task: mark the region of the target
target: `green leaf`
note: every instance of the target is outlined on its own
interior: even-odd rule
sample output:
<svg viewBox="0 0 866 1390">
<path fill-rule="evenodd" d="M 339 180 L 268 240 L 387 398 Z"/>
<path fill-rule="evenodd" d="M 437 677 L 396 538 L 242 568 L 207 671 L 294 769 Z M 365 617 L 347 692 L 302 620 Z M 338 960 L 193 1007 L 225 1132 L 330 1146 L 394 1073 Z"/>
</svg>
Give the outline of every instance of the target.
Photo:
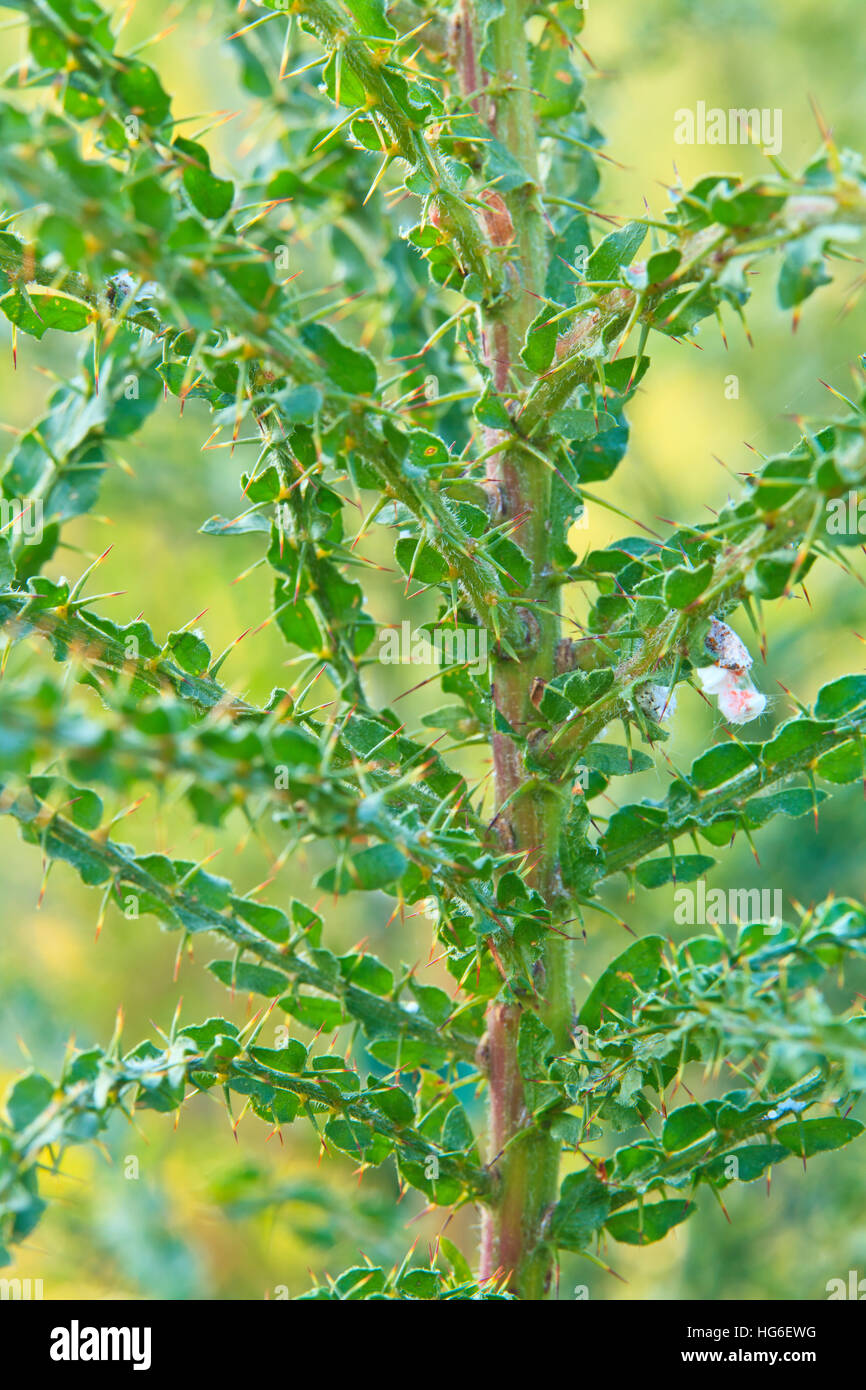
<svg viewBox="0 0 866 1390">
<path fill-rule="evenodd" d="M 345 1271 L 336 1281 L 336 1289 L 341 1298 L 351 1301 L 367 1299 L 373 1294 L 381 1292 L 385 1286 L 385 1277 L 382 1269 L 363 1266 Z"/>
<path fill-rule="evenodd" d="M 648 285 L 656 285 L 666 280 L 675 272 L 681 261 L 681 253 L 675 246 L 655 252 L 648 258 L 647 267 Z"/>
<path fill-rule="evenodd" d="M 792 549 L 774 551 L 758 559 L 746 582 L 748 590 L 760 598 L 770 600 L 782 597 L 788 592 L 792 576 L 797 572 L 801 581 L 806 576 L 814 561 L 814 557 L 810 555 L 801 563 L 797 551 Z"/>
<path fill-rule="evenodd" d="M 384 888 L 398 879 L 406 869 L 408 861 L 396 847 L 385 844 L 376 844 L 342 861 L 340 866 L 326 870 L 315 882 L 324 891 L 342 895 L 356 889 L 366 891 Z"/>
<path fill-rule="evenodd" d="M 325 1125 L 324 1136 L 326 1143 L 334 1146 L 354 1159 L 376 1166 L 383 1162 L 392 1151 L 392 1144 L 387 1137 L 369 1129 L 355 1118 L 332 1116 Z"/>
<path fill-rule="evenodd" d="M 449 1265 L 454 1275 L 460 1282 L 471 1283 L 473 1279 L 471 1268 L 462 1253 L 452 1241 L 446 1237 L 439 1236 L 439 1248 L 440 1252 Z"/>
<path fill-rule="evenodd" d="M 454 1007 L 453 1001 L 445 991 L 434 986 L 420 985 L 412 978 L 409 982 L 409 987 L 425 1016 L 438 1025 L 443 1024 L 450 1016 Z"/>
<path fill-rule="evenodd" d="M 31 23 L 28 35 L 28 46 L 37 64 L 47 69 L 59 70 L 64 68 L 68 55 L 66 45 L 61 37 L 51 29 Z"/>
<path fill-rule="evenodd" d="M 414 1123 L 414 1109 L 410 1095 L 399 1086 L 384 1086 L 374 1089 L 369 1086 L 365 1093 L 365 1098 L 369 1104 L 381 1112 L 393 1123 L 401 1127 L 410 1126 Z"/>
<path fill-rule="evenodd" d="M 223 1070 L 243 1049 L 237 1037 L 238 1031 L 236 1025 L 222 1018 L 212 1018 L 199 1025 L 188 1025 L 180 1029 L 179 1036 L 191 1038 L 203 1056 L 202 1065 Z"/>
<path fill-rule="evenodd" d="M 672 882 L 686 883 L 696 881 L 717 863 L 714 858 L 704 855 L 677 855 L 648 859 L 637 865 L 635 872 L 638 881 L 644 888 L 656 888 Z"/>
<path fill-rule="evenodd" d="M 763 1123 L 770 1107 L 765 1100 L 754 1100 L 749 1091 L 734 1091 L 726 1094 L 722 1099 L 722 1103 L 714 1112 L 715 1128 L 721 1132 L 735 1136 L 746 1135 L 756 1127 L 757 1123 Z"/>
<path fill-rule="evenodd" d="M 285 390 L 277 396 L 281 419 L 287 423 L 295 424 L 304 423 L 312 424 L 318 414 L 323 402 L 323 391 L 318 385 L 309 384 Z"/>
<path fill-rule="evenodd" d="M 695 1204 L 681 1199 L 675 1199 L 645 1205 L 639 1210 L 631 1210 L 617 1213 L 607 1219 L 605 1227 L 615 1240 L 632 1245 L 645 1245 L 659 1241 L 674 1227 L 689 1217 L 695 1209 Z"/>
<path fill-rule="evenodd" d="M 503 400 L 495 391 L 489 382 L 482 395 L 476 403 L 473 409 L 473 413 L 478 422 L 488 428 L 502 430 L 511 430 L 512 422 Z"/>
<path fill-rule="evenodd" d="M 93 831 L 100 825 L 103 814 L 103 803 L 100 797 L 90 789 L 70 786 L 69 791 L 70 796 L 69 813 L 70 817 L 74 823 L 83 829 Z"/>
<path fill-rule="evenodd" d="M 763 225 L 784 205 L 786 195 L 770 192 L 758 182 L 747 187 L 728 188 L 725 184 L 717 185 L 710 199 L 710 211 L 714 219 L 726 226 L 751 228 Z"/>
<path fill-rule="evenodd" d="M 315 1032 L 321 1031 L 330 1032 L 342 1025 L 346 1020 L 341 1005 L 336 1001 L 323 996 L 301 994 L 294 996 L 287 996 L 279 1000 L 279 1007 L 296 1019 L 304 1026 Z"/>
<path fill-rule="evenodd" d="M 779 792 L 768 795 L 750 798 L 743 807 L 743 813 L 749 828 L 758 828 L 774 815 L 781 814 L 795 818 L 811 813 L 817 805 L 827 798 L 827 792 L 806 788 L 787 788 Z"/>
<path fill-rule="evenodd" d="M 209 963 L 208 970 L 223 984 L 237 991 L 256 993 L 269 997 L 274 997 L 282 993 L 286 987 L 286 975 L 267 966 L 243 962 L 237 963 L 225 960 L 218 960 Z"/>
<path fill-rule="evenodd" d="M 573 267 L 581 250 L 591 252 L 591 238 L 587 219 L 581 212 L 569 217 L 560 231 L 550 243 L 550 255 L 544 291 L 548 298 L 563 304 L 573 304 L 575 296 L 575 273 Z"/>
<path fill-rule="evenodd" d="M 202 145 L 179 136 L 175 138 L 174 148 L 185 157 L 181 162 L 183 170 L 182 179 L 183 185 L 193 205 L 200 214 L 209 220 L 215 220 L 224 217 L 231 207 L 234 196 L 234 186 L 230 180 L 221 180 L 212 174 L 208 153 Z"/>
<path fill-rule="evenodd" d="M 433 547 L 413 537 L 405 536 L 398 539 L 395 548 L 395 557 L 403 572 L 422 584 L 434 584 L 442 582 L 447 577 L 448 569 L 446 562 Z"/>
<path fill-rule="evenodd" d="M 0 535 L 0 586 L 7 587 L 13 580 L 15 573 L 15 565 L 11 553 L 9 542 L 6 536 Z"/>
<path fill-rule="evenodd" d="M 323 323 L 309 323 L 301 329 L 301 340 L 322 360 L 331 379 L 337 386 L 352 394 L 371 394 L 376 391 L 377 379 L 376 366 L 371 356 L 366 352 L 348 345 Z"/>
<path fill-rule="evenodd" d="M 851 1118 L 827 1117 L 790 1123 L 780 1126 L 775 1132 L 775 1138 L 793 1154 L 807 1158 L 817 1153 L 840 1148 L 862 1134 L 865 1125 Z"/>
<path fill-rule="evenodd" d="M 164 362 L 157 365 L 156 370 L 172 394 L 185 400 L 189 398 L 198 398 L 207 400 L 212 403 L 216 403 L 224 399 L 224 393 L 206 378 L 200 370 L 190 370 L 190 364 L 186 362 Z"/>
<path fill-rule="evenodd" d="M 695 786 L 703 790 L 709 790 L 720 786 L 748 769 L 753 769 L 757 764 L 747 745 L 731 742 L 715 745 L 691 764 L 690 779 Z"/>
<path fill-rule="evenodd" d="M 19 289 L 12 289 L 0 298 L 0 308 L 10 321 L 32 336 L 40 339 L 48 329 L 53 329 L 66 332 L 77 332 L 84 328 L 94 315 L 90 305 L 60 290 L 49 290 L 36 285 L 28 287 L 26 294 Z"/>
<path fill-rule="evenodd" d="M 474 7 L 479 31 L 479 61 L 482 67 L 491 72 L 496 72 L 496 58 L 494 38 L 497 22 L 505 12 L 504 0 L 477 0 Z"/>
<path fill-rule="evenodd" d="M 776 730 L 773 738 L 763 746 L 762 755 L 765 762 L 772 766 L 812 748 L 821 735 L 832 731 L 833 726 L 829 721 L 818 722 L 802 717 L 789 721 Z"/>
<path fill-rule="evenodd" d="M 380 1039 L 370 1044 L 367 1049 L 371 1056 L 388 1068 L 411 1071 L 423 1068 L 435 1070 L 444 1065 L 448 1055 L 445 1047 L 440 1047 L 425 1040 L 402 1037 Z"/>
<path fill-rule="evenodd" d="M 667 815 L 664 808 L 645 803 L 622 807 L 612 815 L 601 843 L 605 851 L 630 854 L 637 852 L 643 840 L 656 828 L 666 823 Z"/>
<path fill-rule="evenodd" d="M 8 1092 L 5 1103 L 8 1116 L 13 1128 L 20 1131 L 28 1127 L 51 1103 L 54 1098 L 54 1088 L 48 1077 L 31 1071 L 15 1082 Z"/>
<path fill-rule="evenodd" d="M 831 277 L 825 264 L 823 238 L 819 232 L 809 234 L 794 242 L 790 247 L 781 268 L 777 288 L 778 302 L 783 309 L 792 308 L 800 304 L 819 287 L 830 283 Z"/>
<path fill-rule="evenodd" d="M 381 996 L 389 996 L 394 988 L 393 972 L 375 956 L 350 953 L 339 958 L 340 969 L 344 978 L 360 988 Z"/>
<path fill-rule="evenodd" d="M 584 753 L 582 760 L 587 767 L 595 769 L 605 776 L 622 776 L 650 770 L 655 766 L 653 760 L 640 750 L 629 750 L 623 746 L 597 743 L 589 746 Z"/>
<path fill-rule="evenodd" d="M 232 519 L 217 515 L 208 518 L 199 529 L 201 534 L 207 534 L 229 536 L 235 536 L 256 533 L 270 533 L 270 522 L 260 513 L 253 512 L 246 515 Z"/>
<path fill-rule="evenodd" d="M 629 266 L 646 237 L 647 227 L 639 222 L 630 222 L 620 229 L 606 235 L 593 252 L 588 261 L 586 278 L 588 282 L 609 281 L 617 278 L 618 271 Z"/>
<path fill-rule="evenodd" d="M 644 355 L 639 360 L 635 357 L 621 357 L 613 361 L 604 363 L 603 367 L 605 384 L 617 393 L 624 395 L 626 391 L 631 392 L 639 385 L 650 365 L 650 358 Z"/>
<path fill-rule="evenodd" d="M 654 985 L 659 976 L 664 940 L 659 936 L 647 936 L 636 942 L 614 960 L 601 975 L 579 1013 L 579 1022 L 593 1031 L 604 1021 L 608 1010 L 626 1018 L 630 1017 L 632 1007 L 640 992 L 648 990 Z"/>
<path fill-rule="evenodd" d="M 292 585 L 277 584 L 276 597 L 276 619 L 277 625 L 287 641 L 306 651 L 317 653 L 322 649 L 322 638 L 317 620 L 309 606 L 304 600 L 292 598 Z"/>
<path fill-rule="evenodd" d="M 545 305 L 528 327 L 524 344 L 520 352 L 521 359 L 529 370 L 538 375 L 544 373 L 551 364 L 555 351 L 559 325 L 550 321 L 554 316 L 554 311 Z"/>
<path fill-rule="evenodd" d="M 665 577 L 663 593 L 665 603 L 671 608 L 682 610 L 688 607 L 698 599 L 710 582 L 713 572 L 713 564 L 707 561 L 693 569 L 686 566 L 678 566 L 668 572 Z"/>
<path fill-rule="evenodd" d="M 169 113 L 171 103 L 154 70 L 142 62 L 134 61 L 113 75 L 112 84 L 116 93 L 133 113 L 141 116 L 146 123 L 152 126 L 159 125 Z"/>
<path fill-rule="evenodd" d="M 385 11 L 385 0 L 347 0 L 347 7 L 357 22 L 359 31 L 366 37 L 387 38 L 392 38 L 396 31 L 386 18 Z"/>
<path fill-rule="evenodd" d="M 534 1111 L 547 1098 L 551 1098 L 555 1093 L 547 1083 L 547 1060 L 555 1055 L 556 1047 L 554 1035 L 532 1010 L 524 1010 L 520 1017 L 517 1046 L 518 1065 L 523 1081 L 524 1094 L 527 1106 Z"/>
<path fill-rule="evenodd" d="M 552 1137 L 558 1139 L 567 1147 L 576 1148 L 586 1137 L 585 1125 L 583 1120 L 580 1116 L 564 1113 L 556 1116 L 549 1126 L 549 1132 Z"/>
<path fill-rule="evenodd" d="M 582 1250 L 606 1222 L 610 1209 L 610 1196 L 606 1185 L 597 1177 L 592 1169 L 587 1168 L 578 1173 L 568 1175 L 562 1183 L 559 1199 L 553 1211 L 550 1228 L 552 1241 L 560 1247 L 575 1250 Z"/>
<path fill-rule="evenodd" d="M 710 1163 L 702 1166 L 701 1171 L 709 1176 L 713 1182 L 725 1181 L 727 1177 L 729 1159 L 736 1159 L 736 1178 L 728 1179 L 746 1183 L 754 1181 L 763 1175 L 767 1168 L 789 1157 L 789 1151 L 784 1145 L 767 1143 L 754 1143 L 745 1145 L 715 1159 Z"/>
<path fill-rule="evenodd" d="M 250 1055 L 253 1059 L 272 1070 L 289 1073 L 300 1073 L 305 1069 L 308 1049 L 304 1044 L 295 1039 L 289 1039 L 284 1046 L 278 1048 L 250 1047 Z"/>
<path fill-rule="evenodd" d="M 498 536 L 487 544 L 487 554 L 499 568 L 503 583 L 510 593 L 522 594 L 531 582 L 532 574 L 532 564 L 520 547 L 506 537 Z"/>
<path fill-rule="evenodd" d="M 602 429 L 590 439 L 572 443 L 571 457 L 579 482 L 584 484 L 609 480 L 626 453 L 629 435 L 628 425 L 624 421 L 605 427 L 604 416 L 601 421 Z"/>
<path fill-rule="evenodd" d="M 845 676 L 826 684 L 820 688 L 815 705 L 815 716 L 821 720 L 835 720 L 843 717 L 866 703 L 866 675 L 859 674 Z"/>
<path fill-rule="evenodd" d="M 143 224 L 159 232 L 168 232 L 171 228 L 174 218 L 174 207 L 171 195 L 155 177 L 137 181 L 128 191 L 136 219 Z"/>
<path fill-rule="evenodd" d="M 817 762 L 816 770 L 821 777 L 833 783 L 840 784 L 866 779 L 866 753 L 862 741 L 853 741 L 844 744 L 823 755 Z"/>
<path fill-rule="evenodd" d="M 441 1273 L 434 1269 L 415 1268 L 408 1270 L 401 1275 L 397 1283 L 397 1289 L 403 1297 L 429 1300 L 439 1298 L 441 1279 Z"/>
<path fill-rule="evenodd" d="M 301 1103 L 299 1097 L 290 1092 L 277 1090 L 271 1103 L 271 1113 L 273 1120 L 278 1126 L 292 1123 L 299 1112 Z"/>
<path fill-rule="evenodd" d="M 714 1129 L 712 1117 L 701 1104 L 691 1104 L 676 1109 L 669 1114 L 662 1131 L 662 1143 L 667 1152 L 677 1152 L 688 1148 L 704 1137 Z"/>
<path fill-rule="evenodd" d="M 290 926 L 289 919 L 283 911 L 275 906 L 258 903 L 245 898 L 234 897 L 230 900 L 232 908 L 239 917 L 270 940 L 282 944 L 289 940 Z"/>
<path fill-rule="evenodd" d="M 578 708 L 585 709 L 606 693 L 614 685 L 614 672 L 608 668 L 594 671 L 584 672 L 579 670 L 569 674 L 564 684 L 564 691 L 568 699 Z M 615 745 L 597 744 L 592 746 L 597 750 L 606 749 L 618 756 Z M 639 770 L 638 764 L 632 763 L 633 770 Z"/>
<path fill-rule="evenodd" d="M 317 743 L 300 729 L 290 728 L 277 728 L 271 732 L 269 741 L 274 764 L 284 764 L 288 766 L 318 766 L 319 752 Z"/>
<path fill-rule="evenodd" d="M 206 671 L 210 665 L 211 653 L 206 643 L 194 633 L 187 631 L 169 633 L 167 645 L 177 663 L 183 670 L 192 675 L 200 675 Z"/>
</svg>

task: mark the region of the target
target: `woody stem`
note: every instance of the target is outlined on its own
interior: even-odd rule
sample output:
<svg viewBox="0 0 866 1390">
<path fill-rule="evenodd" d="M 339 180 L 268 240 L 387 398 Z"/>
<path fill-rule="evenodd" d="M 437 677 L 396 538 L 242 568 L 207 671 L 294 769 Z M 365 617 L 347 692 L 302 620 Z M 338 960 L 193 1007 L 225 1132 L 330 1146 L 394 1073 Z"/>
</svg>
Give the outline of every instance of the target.
<svg viewBox="0 0 866 1390">
<path fill-rule="evenodd" d="M 558 853 L 560 802 L 549 787 L 528 777 L 521 739 L 533 710 L 530 695 L 535 677 L 550 678 L 559 634 L 558 591 L 549 573 L 550 470 L 505 436 L 488 465 L 489 492 L 496 522 L 514 521 L 513 539 L 530 561 L 531 575 L 520 610 L 524 637 L 514 656 L 496 648 L 492 663 L 492 698 L 505 727 L 491 732 L 498 831 L 504 848 L 523 852 L 525 880 L 552 904 L 559 895 Z M 544 1227 L 557 1192 L 559 1146 L 529 1113 L 519 1062 L 518 1045 L 523 1017 L 532 1008 L 553 1033 L 556 1050 L 565 1049 L 571 1022 L 568 941 L 550 931 L 530 981 L 509 980 L 488 1013 L 489 1155 L 498 1177 L 497 1199 L 485 1209 L 482 1229 L 481 1276 L 508 1273 L 512 1290 L 524 1299 L 544 1298 L 550 1282 L 552 1256 L 544 1240 Z M 495 387 L 506 398 L 531 380 L 518 356 L 544 287 L 547 259 L 546 233 L 540 198 L 536 131 L 525 26 L 529 7 L 524 0 L 505 0 L 503 15 L 490 26 L 495 71 L 481 80 L 468 59 L 479 51 L 480 23 L 473 4 L 463 7 L 473 20 L 464 43 L 463 80 L 472 91 L 486 86 L 486 112 L 493 134 L 521 164 L 526 181 L 502 195 L 509 217 L 490 218 L 491 236 L 498 241 L 503 223 L 512 227 L 505 293 L 484 315 L 485 351 Z"/>
</svg>

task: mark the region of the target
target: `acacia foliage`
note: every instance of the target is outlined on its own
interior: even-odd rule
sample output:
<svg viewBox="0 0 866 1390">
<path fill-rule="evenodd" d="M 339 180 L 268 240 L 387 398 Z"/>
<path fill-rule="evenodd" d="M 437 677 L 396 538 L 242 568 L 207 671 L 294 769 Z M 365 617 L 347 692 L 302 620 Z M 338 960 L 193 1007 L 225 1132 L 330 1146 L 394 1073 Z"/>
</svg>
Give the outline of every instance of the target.
<svg viewBox="0 0 866 1390">
<path fill-rule="evenodd" d="M 80 334 L 80 367 L 5 457 L 3 496 L 42 499 L 43 534 L 0 538 L 0 619 L 6 639 L 43 655 L 0 689 L 0 805 L 38 856 L 71 864 L 111 912 L 127 903 L 185 939 L 207 932 L 224 953 L 208 967 L 230 992 L 260 996 L 301 1034 L 279 1050 L 259 1045 L 266 1012 L 243 1029 L 227 1018 L 172 1023 L 160 1040 L 72 1052 L 58 1080 L 29 1072 L 13 1085 L 0 1131 L 0 1232 L 7 1247 L 31 1234 L 43 1211 L 39 1170 L 59 1167 L 68 1146 L 96 1140 L 117 1110 L 175 1111 L 194 1092 L 217 1089 L 273 1127 L 308 1120 L 326 1147 L 364 1166 L 396 1162 L 401 1180 L 443 1208 L 500 1202 L 500 1175 L 459 1098 L 459 1084 L 484 1075 L 485 1014 L 497 1000 L 518 1006 L 524 1131 L 542 1134 L 574 1159 L 535 1241 L 552 1252 L 654 1242 L 691 1214 L 702 1189 L 755 1180 L 779 1162 L 842 1146 L 863 1130 L 848 1113 L 866 1084 L 863 1005 L 831 1006 L 823 981 L 866 953 L 866 911 L 844 897 L 815 906 L 794 921 L 697 936 L 679 947 L 650 935 L 626 948 L 577 1003 L 571 1043 L 563 1049 L 536 1009 L 545 940 L 601 901 L 607 880 L 622 872 L 642 891 L 701 878 L 733 836 L 812 811 L 838 785 L 862 779 L 866 676 L 839 676 L 798 714 L 757 738 L 724 737 L 673 780 L 663 801 L 622 802 L 620 779 L 655 763 L 666 733 L 635 697 L 650 678 L 672 690 L 705 664 L 709 621 L 780 599 L 845 541 L 825 528 L 826 505 L 864 480 L 864 395 L 759 466 L 713 522 L 671 528 L 661 543 L 635 536 L 579 556 L 568 541 L 586 490 L 604 485 L 627 455 L 629 399 L 649 369 L 652 333 L 689 340 L 705 318 L 744 314 L 750 266 L 775 261 L 780 310 L 798 312 L 864 226 L 866 183 L 859 157 L 826 143 L 801 174 L 782 168 L 754 182 L 714 175 L 675 191 L 663 223 L 639 217 L 601 235 L 591 214 L 601 139 L 585 107 L 576 44 L 583 13 L 570 3 L 531 7 L 532 114 L 539 139 L 556 151 L 543 191 L 460 91 L 447 7 L 351 0 L 260 7 L 231 46 L 264 137 L 237 177 L 214 167 L 204 139 L 186 135 L 155 68 L 125 52 L 96 0 L 12 4 L 28 18 L 28 57 L 16 80 L 40 97 L 34 112 L 13 89 L 0 112 L 0 162 L 9 210 L 0 233 L 0 309 L 20 335 Z M 260 707 L 247 702 L 235 652 L 213 653 L 195 630 L 154 633 L 146 621 L 112 622 L 86 593 L 92 576 L 59 577 L 63 526 L 93 507 L 118 445 L 139 430 L 166 393 L 209 403 L 214 431 L 255 443 L 241 477 L 238 515 L 205 519 L 201 530 L 223 539 L 256 532 L 272 576 L 273 617 L 301 673 Z M 111 810 L 148 785 L 169 789 L 184 779 L 193 819 L 216 828 L 235 815 L 273 821 L 287 846 L 313 836 L 333 849 L 318 885 L 326 894 L 383 893 L 401 907 L 436 900 L 436 934 L 454 983 L 451 994 L 367 953 L 328 950 L 319 913 L 300 901 L 266 902 L 189 858 L 139 852 L 114 833 Z M 371 704 L 365 672 L 378 636 L 356 543 L 382 527 L 392 535 L 395 567 L 439 597 L 439 623 L 488 633 L 499 661 L 520 661 L 531 619 L 577 583 L 591 599 L 585 633 L 536 689 L 531 722 L 511 727 L 493 700 L 489 676 L 457 663 L 440 678 L 445 704 L 412 733 L 395 710 Z M 523 849 L 502 843 L 460 769 L 459 748 L 497 735 L 518 749 L 528 794 L 559 797 L 558 894 L 537 891 Z M 540 195 L 548 226 L 545 294 L 520 346 L 521 373 L 498 387 L 478 331 L 515 293 L 511 211 Z M 315 1298 L 504 1298 L 502 1277 L 476 1279 L 464 1254 L 444 1242 L 448 1272 L 405 1265 L 393 1274 L 362 1266 L 310 1291 Z M 550 469 L 549 553 L 539 574 L 513 526 L 499 522 L 485 466 L 494 447 Z M 303 264 L 304 236 L 323 235 L 340 300 L 285 271 L 287 225 L 290 268 Z M 475 6 L 480 70 L 495 84 L 497 32 L 512 5 Z M 376 331 L 363 345 L 337 325 L 346 295 L 361 296 Z M 703 1100 L 682 1101 L 683 1070 L 703 1062 L 709 1081 Z M 712 1084 L 724 1057 L 742 1073 L 742 1087 L 720 1095 Z M 596 1144 L 640 1126 L 644 1134 L 602 1162 Z M 320 1034 L 351 1027 L 351 1061 L 328 1049 Z M 603 736 L 614 720 L 626 726 L 627 749 Z M 217 14 L 226 33 L 238 25 L 229 6 Z M 322 710 L 320 674 L 335 698 Z"/>
</svg>

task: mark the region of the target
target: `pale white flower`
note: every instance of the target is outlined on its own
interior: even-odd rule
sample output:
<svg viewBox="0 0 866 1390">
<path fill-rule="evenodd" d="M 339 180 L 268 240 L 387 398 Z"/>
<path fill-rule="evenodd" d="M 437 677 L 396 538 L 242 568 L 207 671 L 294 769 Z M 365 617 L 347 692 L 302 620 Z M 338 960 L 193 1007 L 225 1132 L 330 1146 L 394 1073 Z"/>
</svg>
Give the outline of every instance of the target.
<svg viewBox="0 0 866 1390">
<path fill-rule="evenodd" d="M 709 694 L 719 694 L 731 688 L 735 679 L 734 673 L 730 670 L 716 665 L 698 668 L 696 673 L 700 679 L 705 692 Z"/>
<path fill-rule="evenodd" d="M 729 723 L 742 724 L 749 722 L 762 714 L 766 706 L 766 697 L 752 686 L 750 681 L 747 686 L 741 688 L 736 685 L 719 693 L 719 711 Z"/>
<path fill-rule="evenodd" d="M 696 668 L 705 693 L 717 695 L 719 711 L 729 723 L 744 724 L 758 717 L 766 708 L 766 697 L 757 690 L 746 671 L 716 666 Z"/>
</svg>

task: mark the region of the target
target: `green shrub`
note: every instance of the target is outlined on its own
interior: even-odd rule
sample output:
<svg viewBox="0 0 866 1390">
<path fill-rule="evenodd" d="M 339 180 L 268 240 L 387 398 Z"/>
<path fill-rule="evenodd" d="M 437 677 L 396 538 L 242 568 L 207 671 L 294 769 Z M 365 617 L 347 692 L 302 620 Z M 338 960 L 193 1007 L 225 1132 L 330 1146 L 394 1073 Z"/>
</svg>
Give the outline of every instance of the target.
<svg viewBox="0 0 866 1390">
<path fill-rule="evenodd" d="M 220 1017 L 173 1027 L 159 1040 L 71 1053 L 58 1082 L 30 1072 L 13 1084 L 0 1130 L 0 1235 L 10 1247 L 40 1220 L 39 1170 L 102 1134 L 115 1110 L 174 1111 L 203 1089 L 250 1108 L 270 1127 L 311 1121 L 327 1149 L 363 1166 L 395 1162 L 402 1182 L 444 1209 L 476 1204 L 483 1214 L 480 1262 L 443 1239 L 441 1267 L 352 1268 L 308 1298 L 544 1298 L 560 1249 L 597 1259 L 609 1241 L 648 1245 L 688 1218 L 702 1195 L 850 1142 L 864 1127 L 848 1113 L 866 1084 L 866 1014 L 822 985 L 866 951 L 866 909 L 838 895 L 783 923 L 764 908 L 708 916 L 704 877 L 719 848 L 780 816 L 808 817 L 836 786 L 862 779 L 866 676 L 845 675 L 821 688 L 814 706 L 757 736 L 739 730 L 766 713 L 734 615 L 762 631 L 761 607 L 792 594 L 814 563 L 860 541 L 845 508 L 866 474 L 866 391 L 757 468 L 715 519 L 578 553 L 581 517 L 627 454 L 629 401 L 648 370 L 651 332 L 688 340 L 703 320 L 745 308 L 751 266 L 777 262 L 779 308 L 798 312 L 866 221 L 866 185 L 858 159 L 827 141 L 801 175 L 783 168 L 754 182 L 713 175 L 675 191 L 663 222 L 641 216 L 611 229 L 593 213 L 600 137 L 585 109 L 575 47 L 583 9 L 499 0 L 454 5 L 315 0 L 260 6 L 234 41 L 250 100 L 263 103 L 277 136 L 250 155 L 242 182 L 223 177 L 146 62 L 123 55 L 96 0 L 28 3 L 28 85 L 43 89 L 35 116 L 11 100 L 0 110 L 0 160 L 12 210 L 0 233 L 0 308 L 19 334 L 81 333 L 79 374 L 53 391 L 44 415 L 16 440 L 3 467 L 0 620 L 8 643 L 43 644 L 58 666 L 5 681 L 0 692 L 2 801 L 37 857 L 71 863 L 107 911 L 154 918 L 169 932 L 216 935 L 226 955 L 208 967 L 226 988 L 265 1001 L 246 1028 Z M 208 402 L 215 430 L 244 450 L 241 513 L 202 526 L 215 537 L 260 532 L 276 622 L 298 671 L 260 707 L 245 699 L 234 647 L 215 655 L 193 628 L 156 635 L 142 618 L 123 625 L 101 615 L 88 566 L 76 579 L 52 578 L 65 525 L 93 507 L 117 445 L 141 428 L 165 394 Z M 327 949 L 320 914 L 300 901 L 246 895 L 195 858 L 140 852 L 116 835 L 102 800 L 175 780 L 201 826 L 270 816 L 286 845 L 319 839 L 331 853 L 318 884 L 325 894 L 385 893 L 397 911 L 427 903 L 454 990 L 421 984 L 402 963 Z M 442 704 L 416 730 L 371 698 L 368 668 L 403 638 L 375 621 L 362 541 L 389 534 L 396 569 L 439 605 L 421 640 L 437 651 Z M 659 935 L 638 936 L 579 997 L 573 936 L 618 873 L 639 893 L 697 883 L 709 929 L 677 946 Z M 609 805 L 622 778 L 662 762 L 677 691 L 699 682 L 727 722 L 720 740 L 672 780 L 663 800 Z M 324 237 L 341 279 L 331 295 L 298 282 L 295 239 Z M 456 1083 L 484 1086 L 490 1133 L 476 1136 Z M 493 808 L 467 770 L 465 750 L 493 758 Z M 590 598 L 585 626 L 563 622 L 563 593 L 578 584 Z M 300 1035 L 273 1049 L 260 1044 L 264 1022 L 280 1016 Z M 370 336 L 340 326 L 351 296 L 372 313 Z M 345 1062 L 317 1039 L 339 1027 L 352 1047 Z M 726 1094 L 715 1083 L 724 1058 L 742 1077 Z M 560 1180 L 563 1151 L 581 1164 Z"/>
</svg>

